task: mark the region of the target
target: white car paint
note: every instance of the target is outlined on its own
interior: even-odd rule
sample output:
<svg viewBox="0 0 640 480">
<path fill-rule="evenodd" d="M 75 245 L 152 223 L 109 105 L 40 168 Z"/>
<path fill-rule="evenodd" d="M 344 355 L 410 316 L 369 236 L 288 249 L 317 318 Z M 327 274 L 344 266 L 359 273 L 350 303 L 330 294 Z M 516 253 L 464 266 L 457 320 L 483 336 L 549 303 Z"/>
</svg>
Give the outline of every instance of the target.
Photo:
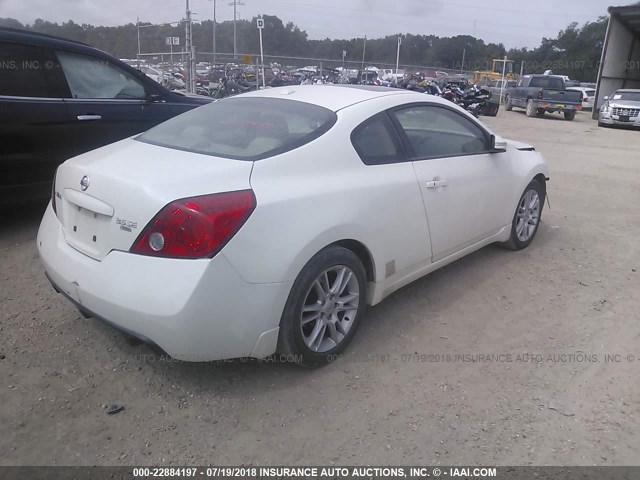
<svg viewBox="0 0 640 480">
<path fill-rule="evenodd" d="M 141 66 L 140 69 L 143 73 L 156 82 L 162 85 L 166 85 L 166 79 L 164 73 L 160 70 L 147 66 Z"/>
<path fill-rule="evenodd" d="M 548 178 L 548 167 L 540 154 L 521 144 L 509 143 L 505 152 L 379 165 L 364 165 L 351 143 L 350 133 L 366 119 L 383 110 L 415 102 L 452 108 L 491 134 L 489 130 L 468 113 L 446 101 L 406 90 L 374 90 L 328 86 L 284 87 L 243 94 L 241 98 L 272 97 L 316 104 L 337 112 L 337 123 L 326 133 L 308 144 L 285 153 L 253 162 L 220 158 L 151 145 L 130 138 L 74 158 L 60 166 L 55 181 L 57 214 L 48 206 L 38 233 L 37 245 L 47 273 L 53 284 L 81 308 L 133 334 L 156 343 L 173 357 L 193 362 L 247 356 L 262 358 L 276 352 L 280 319 L 292 285 L 305 264 L 326 246 L 345 239 L 360 242 L 371 255 L 373 270 L 368 287 L 368 304 L 375 304 L 400 287 L 489 243 L 508 240 L 515 208 L 525 187 L 537 174 Z M 141 229 L 166 205 L 175 199 L 252 188 L 258 206 L 235 236 L 213 258 L 195 259 L 158 258 L 128 252 Z M 77 209 L 78 205 L 106 212 L 113 208 L 113 216 L 93 217 Z M 446 178 L 447 188 L 426 188 L 427 181 Z M 91 182 L 86 192 L 81 192 L 80 181 L 86 174 Z M 89 233 L 73 232 L 74 225 Z"/>
<path fill-rule="evenodd" d="M 595 88 L 577 87 L 567 87 L 567 90 L 573 90 L 582 92 L 583 97 L 582 101 L 582 105 L 583 109 L 592 110 L 595 102 Z"/>
</svg>

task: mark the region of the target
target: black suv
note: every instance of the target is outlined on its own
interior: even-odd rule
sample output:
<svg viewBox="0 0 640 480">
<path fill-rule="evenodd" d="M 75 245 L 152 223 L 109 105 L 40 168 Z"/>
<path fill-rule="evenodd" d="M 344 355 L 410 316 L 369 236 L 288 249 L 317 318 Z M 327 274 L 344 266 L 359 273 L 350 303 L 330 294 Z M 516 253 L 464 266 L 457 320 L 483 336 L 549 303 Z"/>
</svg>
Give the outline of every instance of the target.
<svg viewBox="0 0 640 480">
<path fill-rule="evenodd" d="M 87 45 L 51 36 L 7 28 L 0 28 L 0 204 L 48 197 L 55 168 L 66 159 L 87 151 L 142 132 L 159 123 L 210 101 L 207 97 L 189 96 L 169 91 L 139 71 L 123 63 L 106 53 Z"/>
</svg>

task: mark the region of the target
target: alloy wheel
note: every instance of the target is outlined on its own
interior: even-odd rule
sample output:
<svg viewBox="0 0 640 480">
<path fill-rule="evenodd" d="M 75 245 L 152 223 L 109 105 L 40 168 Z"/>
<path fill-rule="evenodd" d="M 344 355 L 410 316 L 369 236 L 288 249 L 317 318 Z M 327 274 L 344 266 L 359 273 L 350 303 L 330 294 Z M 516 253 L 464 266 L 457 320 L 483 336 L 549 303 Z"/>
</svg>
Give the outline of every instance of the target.
<svg viewBox="0 0 640 480">
<path fill-rule="evenodd" d="M 342 342 L 353 325 L 357 314 L 360 300 L 360 291 L 357 277 L 351 269 L 343 265 L 336 265 L 325 270 L 316 278 L 306 295 L 301 314 L 300 325 L 303 341 L 310 350 L 317 353 L 324 353 L 333 349 Z"/>
<path fill-rule="evenodd" d="M 529 240 L 535 232 L 540 218 L 540 198 L 536 190 L 532 189 L 525 193 L 518 207 L 516 222 L 516 235 L 521 242 L 525 242 Z"/>
</svg>

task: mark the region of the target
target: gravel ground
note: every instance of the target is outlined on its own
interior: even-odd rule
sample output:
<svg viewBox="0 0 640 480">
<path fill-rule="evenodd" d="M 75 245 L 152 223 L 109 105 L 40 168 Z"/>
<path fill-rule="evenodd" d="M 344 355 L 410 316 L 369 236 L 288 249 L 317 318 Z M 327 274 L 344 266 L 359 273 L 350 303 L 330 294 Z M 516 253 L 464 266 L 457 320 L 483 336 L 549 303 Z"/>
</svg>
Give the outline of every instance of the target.
<svg viewBox="0 0 640 480">
<path fill-rule="evenodd" d="M 599 128 L 584 112 L 571 123 L 554 116 L 527 119 L 522 112 L 500 112 L 499 117 L 484 120 L 499 134 L 535 145 L 549 160 L 553 175 L 548 187 L 551 209 L 546 209 L 537 238 L 528 250 L 514 253 L 490 246 L 408 286 L 370 310 L 348 351 L 335 363 L 322 369 L 306 370 L 282 364 L 255 361 L 208 364 L 173 363 L 147 347 L 130 345 L 123 335 L 97 321 L 85 319 L 48 285 L 34 244 L 43 204 L 1 212 L 0 250 L 0 465 L 230 464 L 358 464 L 633 465 L 640 459 L 640 440 L 637 435 L 640 412 L 640 316 L 638 312 L 640 284 L 640 224 L 637 204 L 640 198 L 640 132 Z M 122 412 L 108 416 L 105 406 L 115 403 L 125 406 Z"/>
</svg>

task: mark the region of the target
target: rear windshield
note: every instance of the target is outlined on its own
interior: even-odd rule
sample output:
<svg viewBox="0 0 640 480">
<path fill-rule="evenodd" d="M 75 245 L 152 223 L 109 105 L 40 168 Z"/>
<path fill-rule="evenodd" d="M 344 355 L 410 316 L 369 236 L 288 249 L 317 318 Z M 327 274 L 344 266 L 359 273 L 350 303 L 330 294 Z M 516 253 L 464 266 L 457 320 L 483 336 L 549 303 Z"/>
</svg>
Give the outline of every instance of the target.
<svg viewBox="0 0 640 480">
<path fill-rule="evenodd" d="M 624 92 L 616 91 L 611 98 L 614 100 L 620 100 L 633 101 L 640 102 L 640 91 L 636 92 Z"/>
<path fill-rule="evenodd" d="M 564 83 L 562 78 L 552 77 L 533 77 L 530 82 L 529 86 L 547 89 L 564 90 Z"/>
<path fill-rule="evenodd" d="M 247 97 L 233 97 L 197 108 L 167 121 L 138 136 L 136 140 L 160 146 L 209 155 L 234 159 L 253 161 L 265 158 L 297 148 L 319 137 L 332 127 L 337 118 L 335 113 L 322 107 L 302 102 L 286 99 Z"/>
</svg>

